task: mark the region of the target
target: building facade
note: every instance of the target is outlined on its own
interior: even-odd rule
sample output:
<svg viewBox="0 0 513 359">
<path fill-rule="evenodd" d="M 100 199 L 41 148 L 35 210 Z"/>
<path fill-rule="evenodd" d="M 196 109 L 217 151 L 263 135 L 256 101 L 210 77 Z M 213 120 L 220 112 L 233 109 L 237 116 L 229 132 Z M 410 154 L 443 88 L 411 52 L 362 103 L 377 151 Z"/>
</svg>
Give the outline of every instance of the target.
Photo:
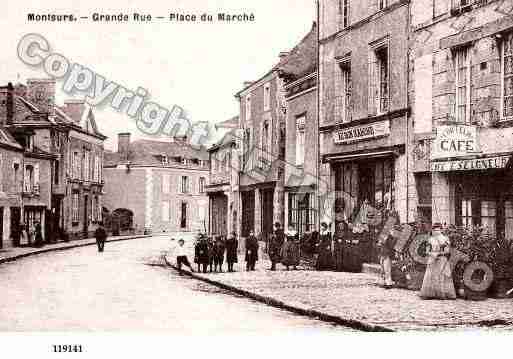
<svg viewBox="0 0 513 359">
<path fill-rule="evenodd" d="M 237 221 L 239 210 L 239 194 L 238 187 L 240 166 L 239 165 L 241 139 L 239 135 L 239 116 L 233 118 L 216 125 L 217 128 L 228 129 L 221 140 L 208 149 L 210 169 L 209 174 L 209 183 L 206 190 L 209 200 L 209 234 L 214 236 L 219 235 L 225 236 L 233 232 L 238 233 Z"/>
<path fill-rule="evenodd" d="M 317 195 L 321 186 L 325 179 L 319 179 L 319 132 L 317 99 L 318 101 L 317 82 L 317 40 L 318 36 L 316 23 L 314 23 L 309 33 L 290 52 L 281 62 L 279 66 L 279 76 L 283 80 L 286 106 L 285 144 L 284 167 L 284 184 L 285 196 L 284 200 L 285 212 L 285 227 L 292 226 L 302 235 L 319 229 L 319 200 Z"/>
<path fill-rule="evenodd" d="M 23 149 L 23 161 L 20 165 L 21 195 L 22 201 L 19 216 L 16 209 L 15 218 L 20 217 L 20 222 L 31 229 L 37 221 L 43 226 L 43 237 L 48 241 L 89 237 L 95 230 L 97 223 L 101 221 L 101 197 L 102 193 L 101 162 L 103 158 L 103 141 L 107 138 L 98 131 L 92 110 L 81 101 L 67 101 L 62 108 L 55 104 L 55 79 L 28 79 L 26 85 L 20 83 L 3 87 L 0 93 L 3 105 L 0 114 L 8 131 Z M 91 155 L 87 157 L 87 150 Z"/>
<path fill-rule="evenodd" d="M 322 163 L 329 171 L 329 192 L 334 194 L 328 197 L 330 202 L 323 206 L 337 229 L 345 217 L 353 222 L 365 202 L 378 209 L 395 209 L 398 213 L 402 223 L 412 219 L 407 200 L 410 185 L 408 181 L 408 124 L 411 120 L 407 99 L 408 71 L 408 38 L 409 10 L 408 1 L 395 0 L 383 1 L 366 0 L 352 1 L 325 0 L 320 2 L 319 13 L 319 107 L 320 154 Z"/>
<path fill-rule="evenodd" d="M 426 1 L 412 0 L 411 5 L 411 36 L 410 67 L 416 69 L 411 74 L 410 97 L 416 123 L 412 127 L 411 147 L 414 151 L 416 163 L 412 168 L 417 191 L 412 207 L 436 222 L 466 226 L 483 226 L 493 233 L 513 238 L 513 189 L 507 167 L 512 153 L 511 128 L 513 121 L 513 23 L 511 16 L 513 1 L 430 0 Z"/>
<path fill-rule="evenodd" d="M 252 229 L 263 240 L 267 240 L 272 232 L 274 222 L 284 223 L 284 170 L 283 166 L 285 139 L 285 115 L 286 107 L 283 88 L 283 81 L 278 75 L 278 69 L 276 65 L 274 68 L 255 82 L 245 84 L 244 89 L 235 95 L 240 104 L 240 125 L 242 136 L 242 144 L 241 149 L 242 155 L 239 182 L 239 207 L 237 228 L 239 236 L 246 237 Z"/>
<path fill-rule="evenodd" d="M 118 151 L 105 153 L 104 175 L 105 179 L 104 213 L 108 213 L 115 222 L 118 217 L 125 219 L 113 226 L 120 226 L 122 230 L 133 230 L 137 232 L 158 233 L 185 231 L 208 231 L 208 198 L 206 194 L 209 173 L 208 154 L 205 149 L 198 150 L 192 149 L 185 139 L 177 139 L 172 142 L 141 140 L 131 142 L 129 133 L 123 133 L 118 136 Z"/>
</svg>

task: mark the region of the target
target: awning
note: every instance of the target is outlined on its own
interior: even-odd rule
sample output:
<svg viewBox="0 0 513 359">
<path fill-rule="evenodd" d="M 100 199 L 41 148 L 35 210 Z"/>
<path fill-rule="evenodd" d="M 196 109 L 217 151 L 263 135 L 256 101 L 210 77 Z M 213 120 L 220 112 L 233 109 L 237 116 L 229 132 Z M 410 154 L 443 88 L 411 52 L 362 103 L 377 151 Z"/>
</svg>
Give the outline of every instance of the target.
<svg viewBox="0 0 513 359">
<path fill-rule="evenodd" d="M 323 160 L 324 163 L 329 162 L 343 162 L 359 160 L 371 158 L 396 157 L 400 156 L 401 151 L 397 148 L 393 149 L 381 150 L 369 151 L 356 153 L 352 153 L 342 154 L 344 153 L 324 155 Z"/>
</svg>

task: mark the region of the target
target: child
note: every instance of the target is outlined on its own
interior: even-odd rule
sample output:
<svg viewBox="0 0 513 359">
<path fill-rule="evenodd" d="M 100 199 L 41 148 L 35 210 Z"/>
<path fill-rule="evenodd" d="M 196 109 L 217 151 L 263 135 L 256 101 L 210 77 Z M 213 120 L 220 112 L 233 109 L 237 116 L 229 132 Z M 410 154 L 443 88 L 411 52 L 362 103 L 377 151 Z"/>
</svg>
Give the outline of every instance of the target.
<svg viewBox="0 0 513 359">
<path fill-rule="evenodd" d="M 187 257 L 187 253 L 185 248 L 184 247 L 184 240 L 179 238 L 178 245 L 175 249 L 176 261 L 180 275 L 182 275 L 182 264 L 189 268 L 191 272 L 195 272 L 191 266 Z"/>
</svg>

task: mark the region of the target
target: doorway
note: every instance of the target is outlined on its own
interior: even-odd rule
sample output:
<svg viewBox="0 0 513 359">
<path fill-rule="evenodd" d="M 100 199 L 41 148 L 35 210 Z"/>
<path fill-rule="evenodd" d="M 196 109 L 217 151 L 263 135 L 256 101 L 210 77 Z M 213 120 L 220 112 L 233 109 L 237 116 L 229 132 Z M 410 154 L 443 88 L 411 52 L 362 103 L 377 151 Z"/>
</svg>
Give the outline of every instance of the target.
<svg viewBox="0 0 513 359">
<path fill-rule="evenodd" d="M 10 218 L 11 216 L 10 223 L 11 236 L 14 240 L 14 245 L 19 247 L 20 243 L 20 236 L 21 230 L 20 232 L 21 216 L 21 209 L 18 207 L 11 207 L 10 212 Z"/>
<path fill-rule="evenodd" d="M 85 195 L 84 198 L 84 203 L 83 228 L 83 232 L 85 236 L 86 239 L 88 235 L 89 221 L 88 210 L 89 210 L 88 206 L 88 202 L 89 198 L 88 195 Z"/>
<path fill-rule="evenodd" d="M 261 208 L 262 232 L 261 230 L 262 236 L 262 240 L 267 242 L 272 234 L 273 230 L 273 216 L 274 202 L 273 204 L 274 196 L 274 188 L 270 188 L 261 190 Z"/>
</svg>

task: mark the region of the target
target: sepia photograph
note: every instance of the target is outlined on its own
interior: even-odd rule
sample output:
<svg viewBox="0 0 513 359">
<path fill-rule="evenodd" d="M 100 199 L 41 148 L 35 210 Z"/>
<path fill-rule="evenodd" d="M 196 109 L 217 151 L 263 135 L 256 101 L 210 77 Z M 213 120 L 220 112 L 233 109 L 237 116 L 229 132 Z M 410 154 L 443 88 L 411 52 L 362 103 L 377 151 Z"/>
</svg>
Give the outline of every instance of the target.
<svg viewBox="0 0 513 359">
<path fill-rule="evenodd" d="M 409 354 L 435 335 L 440 338 L 439 353 L 454 349 L 454 355 L 484 357 L 485 342 L 471 340 L 486 335 L 510 345 L 513 331 L 513 0 L 289 0 L 51 1 L 4 0 L 0 17 L 3 46 L 0 64 L 0 346 L 15 346 L 12 355 L 112 355 L 229 356 L 266 354 L 319 358 L 336 354 L 332 346 L 348 346 L 345 355 L 373 356 Z M 124 352 L 104 351 L 111 334 Z M 432 359 L 436 352 L 419 354 Z"/>
</svg>

